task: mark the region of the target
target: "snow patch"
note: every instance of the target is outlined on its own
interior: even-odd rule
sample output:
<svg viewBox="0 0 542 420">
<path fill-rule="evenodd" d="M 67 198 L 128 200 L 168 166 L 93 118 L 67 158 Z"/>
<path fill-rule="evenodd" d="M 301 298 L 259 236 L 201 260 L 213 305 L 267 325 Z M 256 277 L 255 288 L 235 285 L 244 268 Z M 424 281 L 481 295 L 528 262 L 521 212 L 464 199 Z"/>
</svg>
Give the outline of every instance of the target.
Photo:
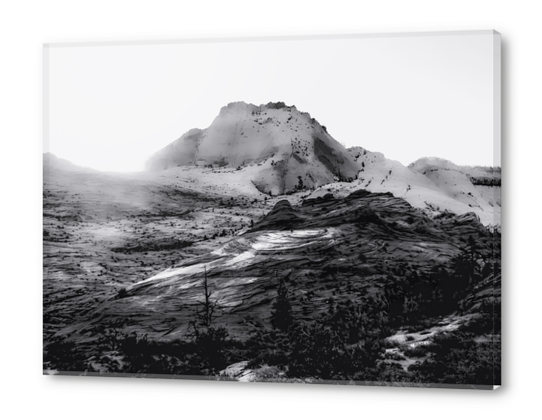
<svg viewBox="0 0 542 420">
<path fill-rule="evenodd" d="M 268 233 L 258 236 L 256 243 L 252 244 L 252 248 L 259 251 L 290 250 L 309 246 L 319 241 L 319 240 L 332 238 L 337 231 L 333 228 L 326 229 L 312 229 L 275 232 Z"/>
<path fill-rule="evenodd" d="M 248 265 L 249 261 L 251 261 L 255 256 L 252 252 L 248 251 L 246 251 L 242 253 L 231 259 L 223 264 L 223 266 L 229 267 L 240 268 L 240 267 Z"/>
<path fill-rule="evenodd" d="M 203 272 L 208 264 L 206 263 L 199 263 L 201 264 L 196 264 L 184 267 L 176 268 L 169 268 L 147 279 L 137 283 L 137 285 L 143 284 L 152 281 L 156 280 L 169 278 L 175 276 L 190 274 L 194 274 Z"/>
</svg>

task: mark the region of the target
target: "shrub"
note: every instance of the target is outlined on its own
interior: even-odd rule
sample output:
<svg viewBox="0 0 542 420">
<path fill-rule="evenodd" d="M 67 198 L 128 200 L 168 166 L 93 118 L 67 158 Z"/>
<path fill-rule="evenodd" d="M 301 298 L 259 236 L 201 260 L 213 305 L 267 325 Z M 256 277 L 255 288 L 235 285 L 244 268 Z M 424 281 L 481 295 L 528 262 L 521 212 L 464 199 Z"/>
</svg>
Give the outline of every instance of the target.
<svg viewBox="0 0 542 420">
<path fill-rule="evenodd" d="M 128 293 L 126 288 L 121 288 L 118 292 L 116 296 L 117 300 L 118 299 L 124 298 L 128 296 Z"/>
</svg>

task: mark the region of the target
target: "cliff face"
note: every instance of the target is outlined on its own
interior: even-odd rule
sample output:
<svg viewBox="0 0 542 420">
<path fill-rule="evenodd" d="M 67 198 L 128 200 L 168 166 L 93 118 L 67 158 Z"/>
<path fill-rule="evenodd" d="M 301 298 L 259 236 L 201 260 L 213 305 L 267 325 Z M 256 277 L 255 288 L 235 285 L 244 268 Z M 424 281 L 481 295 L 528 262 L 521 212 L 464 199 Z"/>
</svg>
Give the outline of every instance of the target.
<svg viewBox="0 0 542 420">
<path fill-rule="evenodd" d="M 280 103 L 271 103 L 259 106 L 238 102 L 222 108 L 219 114 L 208 128 L 203 130 L 193 129 L 174 142 L 154 154 L 146 163 L 146 169 L 153 171 L 160 171 L 174 167 L 187 165 L 240 168 L 257 165 L 257 170 L 250 171 L 253 182 L 260 191 L 276 195 L 294 191 L 302 187 L 315 187 L 339 180 L 345 181 L 355 179 L 359 169 L 353 158 L 344 147 L 329 135 L 324 127 L 308 114 Z"/>
</svg>

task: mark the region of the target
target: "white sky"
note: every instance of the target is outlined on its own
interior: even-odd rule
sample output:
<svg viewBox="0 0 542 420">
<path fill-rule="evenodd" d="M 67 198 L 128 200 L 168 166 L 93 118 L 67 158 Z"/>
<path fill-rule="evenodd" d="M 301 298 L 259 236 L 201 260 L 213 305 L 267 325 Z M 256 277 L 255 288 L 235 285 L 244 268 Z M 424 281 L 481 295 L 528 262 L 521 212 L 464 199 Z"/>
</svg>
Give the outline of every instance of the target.
<svg viewBox="0 0 542 420">
<path fill-rule="evenodd" d="M 448 159 L 458 164 L 494 165 L 494 106 L 493 32 L 486 31 L 475 33 L 422 34 L 405 36 L 385 36 L 333 39 L 245 41 L 117 45 L 49 45 L 49 103 L 49 139 L 43 149 L 80 165 L 102 170 L 127 171 L 141 170 L 146 159 L 153 153 L 178 138 L 191 128 L 206 128 L 228 102 L 241 101 L 257 104 L 280 101 L 309 113 L 328 129 L 332 136 L 347 147 L 358 145 L 379 152 L 406 165 L 420 157 L 435 156 Z"/>
</svg>

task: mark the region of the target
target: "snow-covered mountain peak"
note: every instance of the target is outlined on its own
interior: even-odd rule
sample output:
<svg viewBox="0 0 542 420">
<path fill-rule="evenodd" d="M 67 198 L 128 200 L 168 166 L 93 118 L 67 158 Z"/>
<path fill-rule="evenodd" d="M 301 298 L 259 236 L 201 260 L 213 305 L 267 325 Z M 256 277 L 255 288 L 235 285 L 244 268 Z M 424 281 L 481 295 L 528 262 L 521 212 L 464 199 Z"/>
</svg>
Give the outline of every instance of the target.
<svg viewBox="0 0 542 420">
<path fill-rule="evenodd" d="M 203 130 L 191 130 L 172 143 L 151 156 L 146 165 L 147 170 L 158 171 L 177 166 L 229 167 L 241 170 L 258 165 L 258 169 L 249 171 L 255 185 L 260 191 L 281 194 L 294 191 L 303 187 L 315 187 L 339 180 L 354 180 L 358 172 L 358 166 L 347 150 L 327 133 L 326 129 L 307 113 L 301 112 L 294 106 L 288 106 L 281 102 L 271 103 L 258 106 L 241 102 L 233 102 L 222 108 L 210 126 Z"/>
</svg>

